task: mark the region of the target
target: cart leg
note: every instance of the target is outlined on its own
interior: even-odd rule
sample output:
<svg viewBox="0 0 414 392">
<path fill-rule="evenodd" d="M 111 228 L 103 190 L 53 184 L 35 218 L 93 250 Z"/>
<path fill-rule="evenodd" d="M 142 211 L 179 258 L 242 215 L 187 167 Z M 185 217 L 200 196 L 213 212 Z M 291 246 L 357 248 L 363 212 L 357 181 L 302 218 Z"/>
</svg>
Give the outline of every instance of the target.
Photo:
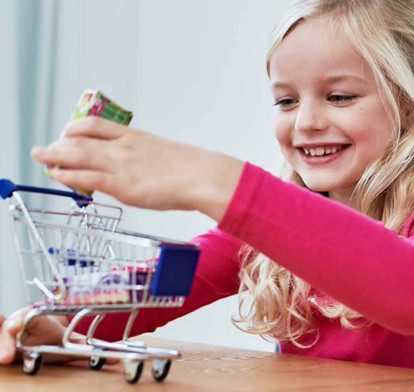
<svg viewBox="0 0 414 392">
<path fill-rule="evenodd" d="M 86 339 L 87 344 L 92 344 L 93 340 L 92 339 L 95 332 L 98 326 L 105 316 L 105 314 L 100 314 L 96 315 L 88 329 Z"/>
<path fill-rule="evenodd" d="M 139 348 L 145 348 L 146 346 L 147 345 L 143 342 L 139 341 L 131 341 L 129 340 L 130 334 L 131 329 L 137 316 L 139 312 L 139 309 L 135 309 L 131 312 L 124 330 L 122 342 L 126 347 Z"/>
</svg>

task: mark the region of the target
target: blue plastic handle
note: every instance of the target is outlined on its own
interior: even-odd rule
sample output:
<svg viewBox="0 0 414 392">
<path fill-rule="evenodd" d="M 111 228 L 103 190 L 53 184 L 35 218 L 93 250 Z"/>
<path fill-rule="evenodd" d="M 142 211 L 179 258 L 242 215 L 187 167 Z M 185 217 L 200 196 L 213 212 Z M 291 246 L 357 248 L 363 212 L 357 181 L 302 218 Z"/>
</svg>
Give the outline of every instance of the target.
<svg viewBox="0 0 414 392">
<path fill-rule="evenodd" d="M 13 192 L 17 191 L 37 193 L 69 197 L 71 198 L 81 207 L 90 203 L 93 199 L 90 197 L 74 192 L 64 191 L 55 189 L 39 187 L 23 185 L 18 185 L 7 179 L 0 179 L 0 196 L 4 199 L 8 198 L 12 196 Z"/>
</svg>

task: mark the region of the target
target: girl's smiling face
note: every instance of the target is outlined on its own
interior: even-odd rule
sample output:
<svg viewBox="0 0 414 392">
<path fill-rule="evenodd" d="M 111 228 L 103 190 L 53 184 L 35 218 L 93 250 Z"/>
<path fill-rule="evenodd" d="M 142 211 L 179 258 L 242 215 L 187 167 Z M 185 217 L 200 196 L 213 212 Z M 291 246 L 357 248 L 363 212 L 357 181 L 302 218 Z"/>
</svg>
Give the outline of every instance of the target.
<svg viewBox="0 0 414 392">
<path fill-rule="evenodd" d="M 270 60 L 269 69 L 272 92 L 275 100 L 274 127 L 277 139 L 287 160 L 309 188 L 319 192 L 329 192 L 330 197 L 345 204 L 350 204 L 349 197 L 356 183 L 369 164 L 382 153 L 392 140 L 392 124 L 377 87 L 373 73 L 365 60 L 356 50 L 347 37 L 329 23 L 329 14 L 299 23 L 283 40 L 275 50 Z"/>
</svg>

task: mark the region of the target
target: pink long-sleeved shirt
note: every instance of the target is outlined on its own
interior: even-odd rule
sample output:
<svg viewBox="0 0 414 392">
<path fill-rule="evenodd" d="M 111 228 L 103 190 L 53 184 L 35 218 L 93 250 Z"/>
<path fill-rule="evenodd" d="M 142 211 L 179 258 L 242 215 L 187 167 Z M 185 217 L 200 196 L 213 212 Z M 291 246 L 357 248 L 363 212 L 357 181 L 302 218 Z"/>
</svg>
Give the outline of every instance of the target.
<svg viewBox="0 0 414 392">
<path fill-rule="evenodd" d="M 408 220 L 399 234 L 387 229 L 383 225 L 323 196 L 282 181 L 256 166 L 246 163 L 237 188 L 218 227 L 193 240 L 201 246 L 201 256 L 192 290 L 183 307 L 174 309 L 142 309 L 132 331 L 133 335 L 152 331 L 171 320 L 181 316 L 209 303 L 237 292 L 239 284 L 238 274 L 240 267 L 238 252 L 242 243 L 247 243 L 310 283 L 320 295 L 330 296 L 361 313 L 375 324 L 357 329 L 343 328 L 338 321 L 329 319 L 315 311 L 314 322 L 319 331 L 319 340 L 312 348 L 301 349 L 288 342 L 281 343 L 282 352 L 316 357 L 329 358 L 414 368 L 414 226 L 414 213 Z M 97 332 L 97 337 L 112 340 L 120 339 L 128 314 L 110 314 L 104 319 Z M 78 326 L 78 332 L 85 332 L 90 320 L 86 319 Z M 305 337 L 301 343 L 307 343 L 312 337 Z"/>
</svg>

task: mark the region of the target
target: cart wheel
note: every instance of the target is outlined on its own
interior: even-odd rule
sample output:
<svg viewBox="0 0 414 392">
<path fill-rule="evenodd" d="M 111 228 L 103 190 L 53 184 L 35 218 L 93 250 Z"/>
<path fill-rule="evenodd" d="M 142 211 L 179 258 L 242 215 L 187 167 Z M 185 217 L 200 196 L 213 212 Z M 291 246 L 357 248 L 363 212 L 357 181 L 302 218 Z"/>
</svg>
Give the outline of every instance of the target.
<svg viewBox="0 0 414 392">
<path fill-rule="evenodd" d="M 89 366 L 92 370 L 96 370 L 96 371 L 101 369 L 105 363 L 106 362 L 105 358 L 101 358 L 97 356 L 91 356 L 89 360 Z"/>
<path fill-rule="evenodd" d="M 38 371 L 40 367 L 42 358 L 40 354 L 36 353 L 31 353 L 24 355 L 23 362 L 23 370 L 25 374 L 30 375 L 35 375 Z"/>
<path fill-rule="evenodd" d="M 154 359 L 152 363 L 152 375 L 154 379 L 158 382 L 160 382 L 164 380 L 167 376 L 169 372 L 171 364 L 171 360 L 169 359 Z"/>
<path fill-rule="evenodd" d="M 124 377 L 126 382 L 130 384 L 136 384 L 139 379 L 142 373 L 143 367 L 144 367 L 144 363 L 143 361 L 133 362 L 125 361 L 124 364 Z"/>
</svg>

